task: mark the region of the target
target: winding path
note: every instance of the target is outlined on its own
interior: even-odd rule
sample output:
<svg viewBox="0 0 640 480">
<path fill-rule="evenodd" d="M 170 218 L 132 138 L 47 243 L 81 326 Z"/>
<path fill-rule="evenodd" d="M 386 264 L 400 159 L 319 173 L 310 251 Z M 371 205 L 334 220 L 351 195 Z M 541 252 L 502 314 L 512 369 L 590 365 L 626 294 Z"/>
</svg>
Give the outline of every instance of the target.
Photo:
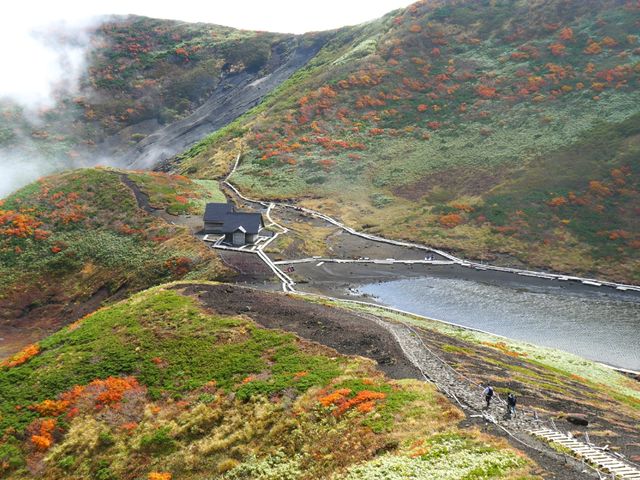
<svg viewBox="0 0 640 480">
<path fill-rule="evenodd" d="M 605 286 L 624 291 L 629 290 L 640 291 L 640 285 L 625 284 L 598 279 L 544 272 L 497 266 L 469 261 L 452 255 L 444 251 L 416 243 L 394 240 L 358 231 L 323 213 L 310 209 L 281 202 L 266 202 L 249 198 L 243 195 L 229 180 L 238 167 L 241 155 L 238 154 L 231 170 L 228 175 L 224 178 L 223 183 L 235 193 L 241 199 L 248 202 L 258 204 L 271 209 L 275 206 L 292 209 L 296 211 L 303 212 L 327 222 L 353 235 L 373 241 L 394 245 L 414 248 L 437 254 L 460 266 L 482 270 L 490 270 L 513 273 L 519 275 L 537 277 L 551 280 L 555 279 L 563 281 L 574 281 L 593 286 Z"/>
<path fill-rule="evenodd" d="M 540 443 L 537 439 L 557 444 L 570 450 L 575 457 L 581 460 L 585 471 L 590 470 L 602 480 L 602 471 L 609 473 L 615 478 L 630 480 L 640 480 L 640 468 L 599 447 L 578 441 L 557 430 L 554 424 L 546 425 L 546 421 L 540 418 L 535 410 L 521 411 L 516 418 L 505 416 L 506 404 L 499 396 L 488 409 L 482 404 L 482 387 L 462 375 L 426 346 L 417 330 L 406 324 L 388 321 L 374 315 L 358 312 L 357 315 L 368 321 L 373 322 L 389 331 L 403 351 L 405 355 L 420 371 L 425 380 L 430 382 L 467 412 L 470 417 L 478 417 L 493 424 L 521 445 L 545 455 L 554 455 L 544 443 Z M 308 262 L 365 263 L 424 263 L 455 264 L 474 269 L 499 271 L 553 280 L 575 281 L 594 286 L 606 286 L 622 290 L 640 290 L 640 286 L 624 284 L 588 278 L 480 264 L 462 259 L 443 251 L 415 243 L 393 240 L 357 231 L 327 215 L 310 209 L 280 202 L 266 202 L 249 198 L 243 195 L 229 180 L 237 168 L 240 160 L 240 153 L 236 158 L 232 169 L 222 182 L 244 201 L 267 207 L 266 215 L 271 225 L 279 230 L 272 240 L 278 235 L 287 233 L 287 229 L 273 220 L 270 215 L 274 206 L 296 210 L 321 219 L 349 233 L 372 241 L 414 248 L 437 254 L 447 260 L 350 260 L 326 258 L 309 258 L 290 261 L 273 262 L 263 250 L 269 242 L 259 246 L 254 251 L 274 273 L 281 282 L 283 291 L 305 296 L 332 298 L 300 291 L 295 288 L 295 282 L 277 265 Z M 398 313 L 411 313 L 388 307 L 383 307 L 367 302 L 348 300 L 341 300 L 351 303 L 373 306 Z"/>
<path fill-rule="evenodd" d="M 612 477 L 627 480 L 640 480 L 640 468 L 604 448 L 575 440 L 569 434 L 561 433 L 553 423 L 539 417 L 535 410 L 521 411 L 515 418 L 505 417 L 506 405 L 499 395 L 489 408 L 484 407 L 481 394 L 483 387 L 458 372 L 426 345 L 417 329 L 407 324 L 382 318 L 373 314 L 352 310 L 352 314 L 385 329 L 392 336 L 404 355 L 420 372 L 425 381 L 429 381 L 464 410 L 469 418 L 478 418 L 492 424 L 522 446 L 546 456 L 558 457 L 558 453 L 551 450 L 544 442 L 555 443 L 571 451 L 582 463 L 578 463 L 573 459 L 569 460 L 574 468 L 593 471 L 592 477 L 604 478 L 600 471 L 608 472 Z M 270 215 L 275 204 L 289 208 L 300 209 L 294 206 L 251 200 L 241 195 L 234 186 L 229 183 L 227 177 L 223 182 L 245 201 L 260 204 L 267 208 L 265 215 L 271 227 L 278 230 L 270 240 L 259 245 L 253 251 L 218 245 L 212 247 L 257 254 L 281 281 L 283 291 L 302 296 L 337 300 L 331 297 L 299 291 L 295 287 L 295 282 L 277 264 L 293 262 L 273 262 L 263 250 L 277 236 L 288 232 L 287 228 L 277 223 Z M 447 258 L 446 262 L 469 266 L 473 265 L 443 252 L 427 247 L 389 240 L 360 233 L 320 213 L 306 211 L 315 216 L 325 219 L 349 232 L 372 240 L 419 248 L 439 254 Z M 124 173 L 119 176 L 135 196 L 139 207 L 151 214 L 157 213 L 150 205 L 147 195 Z M 347 303 L 365 305 L 397 313 L 416 315 L 401 310 L 356 300 L 340 300 Z M 434 261 L 406 261 L 384 260 L 385 263 L 397 262 L 430 263 Z M 304 259 L 301 261 L 346 261 L 341 259 Z M 233 170 L 237 167 L 238 157 Z M 539 276 L 547 275 L 534 272 Z"/>
</svg>

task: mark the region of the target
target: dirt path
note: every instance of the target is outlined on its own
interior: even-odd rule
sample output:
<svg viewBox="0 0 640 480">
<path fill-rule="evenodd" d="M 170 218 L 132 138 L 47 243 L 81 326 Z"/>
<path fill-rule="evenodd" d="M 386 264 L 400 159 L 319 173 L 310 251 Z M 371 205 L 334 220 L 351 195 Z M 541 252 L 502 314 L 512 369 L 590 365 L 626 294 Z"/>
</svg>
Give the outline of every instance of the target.
<svg viewBox="0 0 640 480">
<path fill-rule="evenodd" d="M 139 208 L 150 214 L 156 214 L 157 210 L 150 205 L 149 196 L 144 192 L 140 188 L 135 182 L 131 180 L 127 174 L 121 173 L 119 175 L 122 182 L 131 190 L 135 197 Z"/>
</svg>

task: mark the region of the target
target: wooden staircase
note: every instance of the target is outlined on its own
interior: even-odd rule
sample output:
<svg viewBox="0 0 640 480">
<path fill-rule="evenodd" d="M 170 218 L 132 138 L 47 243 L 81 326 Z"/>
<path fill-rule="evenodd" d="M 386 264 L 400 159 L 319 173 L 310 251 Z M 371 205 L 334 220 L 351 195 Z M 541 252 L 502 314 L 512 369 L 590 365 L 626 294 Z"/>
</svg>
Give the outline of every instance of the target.
<svg viewBox="0 0 640 480">
<path fill-rule="evenodd" d="M 640 469 L 626 463 L 614 455 L 603 450 L 582 442 L 578 441 L 574 438 L 559 432 L 544 428 L 531 430 L 527 432 L 544 440 L 558 444 L 572 451 L 577 457 L 587 461 L 601 470 L 609 473 L 613 475 L 618 479 L 629 480 L 640 480 Z"/>
</svg>

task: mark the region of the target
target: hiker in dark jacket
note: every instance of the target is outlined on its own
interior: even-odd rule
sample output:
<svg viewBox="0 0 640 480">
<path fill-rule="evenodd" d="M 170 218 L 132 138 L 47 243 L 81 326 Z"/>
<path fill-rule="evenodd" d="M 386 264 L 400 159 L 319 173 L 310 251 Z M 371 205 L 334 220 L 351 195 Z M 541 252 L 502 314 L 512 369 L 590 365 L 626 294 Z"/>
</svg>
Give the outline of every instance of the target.
<svg viewBox="0 0 640 480">
<path fill-rule="evenodd" d="M 511 392 L 510 392 L 507 397 L 508 412 L 511 417 L 512 415 L 515 419 L 516 411 L 516 405 L 517 401 L 515 395 Z"/>
<path fill-rule="evenodd" d="M 490 405 L 491 400 L 494 394 L 494 390 L 493 389 L 489 384 L 484 390 L 483 392 L 486 403 L 486 409 L 488 409 Z"/>
</svg>

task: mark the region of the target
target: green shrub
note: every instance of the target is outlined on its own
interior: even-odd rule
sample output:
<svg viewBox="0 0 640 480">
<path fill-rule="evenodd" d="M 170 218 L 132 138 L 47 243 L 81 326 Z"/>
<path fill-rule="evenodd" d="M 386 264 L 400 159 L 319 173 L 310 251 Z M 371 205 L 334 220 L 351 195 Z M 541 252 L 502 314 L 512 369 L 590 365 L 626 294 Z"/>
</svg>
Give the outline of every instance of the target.
<svg viewBox="0 0 640 480">
<path fill-rule="evenodd" d="M 176 447 L 176 441 L 170 436 L 170 427 L 162 427 L 154 432 L 143 436 L 140 441 L 140 449 L 155 456 L 166 455 L 174 451 Z"/>
</svg>

